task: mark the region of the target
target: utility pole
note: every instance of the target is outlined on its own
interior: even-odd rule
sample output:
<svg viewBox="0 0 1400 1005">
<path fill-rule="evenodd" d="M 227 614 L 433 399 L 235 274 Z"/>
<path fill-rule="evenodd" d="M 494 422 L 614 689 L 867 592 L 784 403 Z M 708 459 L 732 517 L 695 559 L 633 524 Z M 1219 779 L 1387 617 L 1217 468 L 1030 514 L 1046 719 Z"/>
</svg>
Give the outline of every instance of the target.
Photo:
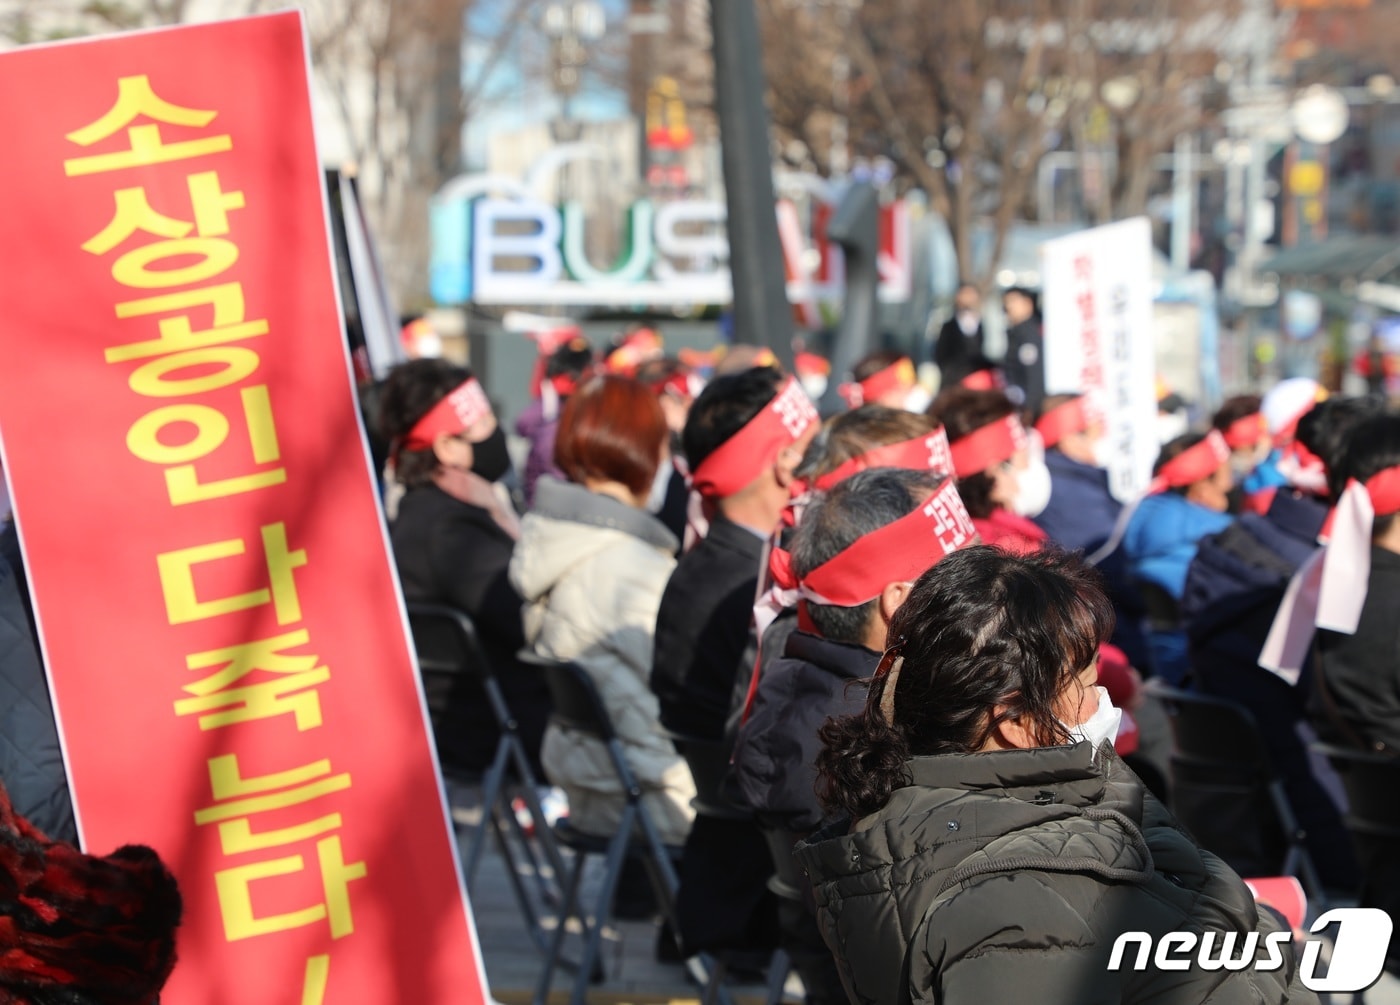
<svg viewBox="0 0 1400 1005">
<path fill-rule="evenodd" d="M 786 281 L 776 218 L 765 82 L 754 0 L 712 0 L 711 11 L 717 111 L 725 186 L 736 341 L 768 346 L 786 370 L 793 370 L 793 316 L 786 295 Z"/>
</svg>

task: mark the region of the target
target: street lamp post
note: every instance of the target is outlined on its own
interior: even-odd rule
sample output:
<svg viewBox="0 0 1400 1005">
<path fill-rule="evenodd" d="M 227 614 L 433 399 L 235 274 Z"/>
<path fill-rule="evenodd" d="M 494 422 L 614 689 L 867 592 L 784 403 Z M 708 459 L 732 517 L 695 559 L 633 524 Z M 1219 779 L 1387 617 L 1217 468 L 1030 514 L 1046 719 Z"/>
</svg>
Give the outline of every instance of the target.
<svg viewBox="0 0 1400 1005">
<path fill-rule="evenodd" d="M 544 12 L 543 25 L 546 35 L 550 38 L 554 88 L 560 99 L 560 113 L 550 126 L 555 142 L 566 143 L 576 141 L 581 133 L 581 125 L 570 116 L 570 102 L 580 89 L 582 71 L 588 62 L 588 44 L 602 38 L 606 25 L 603 7 L 595 0 L 557 0 L 548 5 Z M 557 185 L 557 195 L 560 205 L 566 204 L 570 196 L 568 165 L 560 165 Z"/>
<path fill-rule="evenodd" d="M 560 114 L 555 126 L 555 139 L 569 141 L 577 138 L 577 131 L 570 114 L 570 102 L 579 90 L 582 71 L 588 62 L 588 44 L 596 41 L 604 35 L 606 23 L 603 7 L 595 0 L 562 0 L 548 4 L 544 12 L 543 27 L 551 42 L 553 86 L 560 99 Z"/>
</svg>

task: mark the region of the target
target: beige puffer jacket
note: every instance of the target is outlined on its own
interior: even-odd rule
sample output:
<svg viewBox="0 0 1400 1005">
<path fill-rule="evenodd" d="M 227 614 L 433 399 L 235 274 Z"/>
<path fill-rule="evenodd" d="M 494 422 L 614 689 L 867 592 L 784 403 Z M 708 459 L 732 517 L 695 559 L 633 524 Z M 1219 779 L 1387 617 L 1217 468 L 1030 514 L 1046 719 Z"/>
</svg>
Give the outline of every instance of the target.
<svg viewBox="0 0 1400 1005">
<path fill-rule="evenodd" d="M 540 656 L 574 661 L 592 675 L 645 793 L 647 807 L 667 843 L 682 844 L 694 815 L 689 803 L 696 793 L 688 768 L 658 726 L 658 703 L 649 686 L 656 616 L 663 590 L 674 567 L 675 537 L 652 515 L 581 487 L 546 477 L 537 484 L 534 509 L 524 518 L 509 570 L 510 580 L 525 601 L 523 613 L 526 640 Z M 541 756 L 549 780 L 566 791 L 572 824 L 586 831 L 607 834 L 617 829 L 624 798 L 604 747 L 597 741 L 551 724 L 546 731 Z"/>
</svg>

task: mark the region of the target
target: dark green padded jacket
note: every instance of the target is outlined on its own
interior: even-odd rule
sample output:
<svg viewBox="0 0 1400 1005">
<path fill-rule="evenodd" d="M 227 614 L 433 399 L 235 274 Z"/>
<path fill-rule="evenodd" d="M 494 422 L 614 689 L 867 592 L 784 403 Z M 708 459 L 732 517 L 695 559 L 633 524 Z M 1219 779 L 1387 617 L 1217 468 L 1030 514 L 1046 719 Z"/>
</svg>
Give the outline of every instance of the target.
<svg viewBox="0 0 1400 1005">
<path fill-rule="evenodd" d="M 1226 864 L 1197 845 L 1106 744 L 1097 752 L 1085 741 L 1065 747 L 914 758 L 908 762 L 909 785 L 896 789 L 886 806 L 852 826 L 835 825 L 797 847 L 796 858 L 814 884 L 820 925 L 854 1003 L 938 1002 L 947 1005 L 1096 1005 L 1100 1003 L 1267 1005 L 1317 1002 L 1298 980 L 1296 955 L 1290 945 L 1282 945 L 1282 964 L 1275 969 L 1206 970 L 1198 962 L 1200 936 L 1214 931 L 1212 955 L 1218 956 L 1226 933 L 1235 932 L 1234 958 L 1241 957 L 1248 932 L 1258 932 L 1255 960 L 1269 961 L 1264 936 L 1281 928 L 1269 911 L 1260 912 L 1247 888 Z M 1108 970 L 1114 942 L 1125 931 L 1194 933 L 1199 937 L 1186 970 L 1134 969 L 1139 945 L 1128 946 L 1117 971 Z M 1166 962 L 1188 957 L 1179 949 Z"/>
</svg>

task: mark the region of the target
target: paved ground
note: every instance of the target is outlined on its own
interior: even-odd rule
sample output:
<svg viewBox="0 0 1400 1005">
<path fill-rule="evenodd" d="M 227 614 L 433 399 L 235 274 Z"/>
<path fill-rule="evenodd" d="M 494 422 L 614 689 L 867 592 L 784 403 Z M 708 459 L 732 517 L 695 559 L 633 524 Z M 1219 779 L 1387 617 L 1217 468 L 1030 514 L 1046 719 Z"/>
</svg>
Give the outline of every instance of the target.
<svg viewBox="0 0 1400 1005">
<path fill-rule="evenodd" d="M 530 1001 L 545 959 L 530 937 L 519 903 L 508 879 L 505 862 L 492 840 L 488 842 L 471 887 L 471 901 L 492 995 L 498 1001 L 512 1005 Z M 694 1002 L 703 993 L 680 963 L 658 963 L 654 955 L 659 925 L 645 921 L 618 922 L 606 930 L 603 944 L 604 982 L 591 987 L 588 1000 L 599 1005 Z M 464 859 L 479 816 L 479 795 L 472 789 L 453 785 L 450 795 Z M 760 1005 L 767 989 L 759 984 L 730 984 L 729 989 L 735 1005 Z M 567 1003 L 574 975 L 566 970 L 556 974 L 551 1002 Z M 588 904 L 601 879 L 601 862 L 591 861 L 583 883 Z M 800 985 L 793 982 L 785 999 L 790 1003 L 800 1001 Z M 569 955 L 578 953 L 579 939 L 569 938 Z"/>
<path fill-rule="evenodd" d="M 506 864 L 493 841 L 488 841 L 471 888 L 471 901 L 492 997 L 506 1005 L 522 1005 L 531 1001 L 545 957 L 534 945 L 507 873 Z M 593 985 L 588 994 L 590 1005 L 682 1005 L 699 1001 L 702 991 L 682 964 L 657 962 L 654 955 L 659 926 L 651 921 L 616 922 L 606 930 L 603 946 L 604 981 Z M 473 788 L 451 785 L 450 796 L 464 860 L 480 816 L 478 794 Z M 1400 1005 L 1400 980 L 1387 975 L 1364 994 L 1364 1005 Z M 730 982 L 727 986 L 733 1005 L 762 1005 L 767 988 L 759 983 L 739 984 Z M 568 1001 L 574 973 L 563 970 L 556 975 L 550 1002 L 562 1005 Z M 590 903 L 601 880 L 601 861 L 593 861 L 584 879 L 585 903 Z M 1342 994 L 1322 998 L 1323 1005 L 1362 1005 L 1363 998 Z M 790 977 L 783 1000 L 789 1005 L 801 1002 L 801 983 Z M 568 954 L 577 955 L 580 940 L 569 938 Z"/>
</svg>

